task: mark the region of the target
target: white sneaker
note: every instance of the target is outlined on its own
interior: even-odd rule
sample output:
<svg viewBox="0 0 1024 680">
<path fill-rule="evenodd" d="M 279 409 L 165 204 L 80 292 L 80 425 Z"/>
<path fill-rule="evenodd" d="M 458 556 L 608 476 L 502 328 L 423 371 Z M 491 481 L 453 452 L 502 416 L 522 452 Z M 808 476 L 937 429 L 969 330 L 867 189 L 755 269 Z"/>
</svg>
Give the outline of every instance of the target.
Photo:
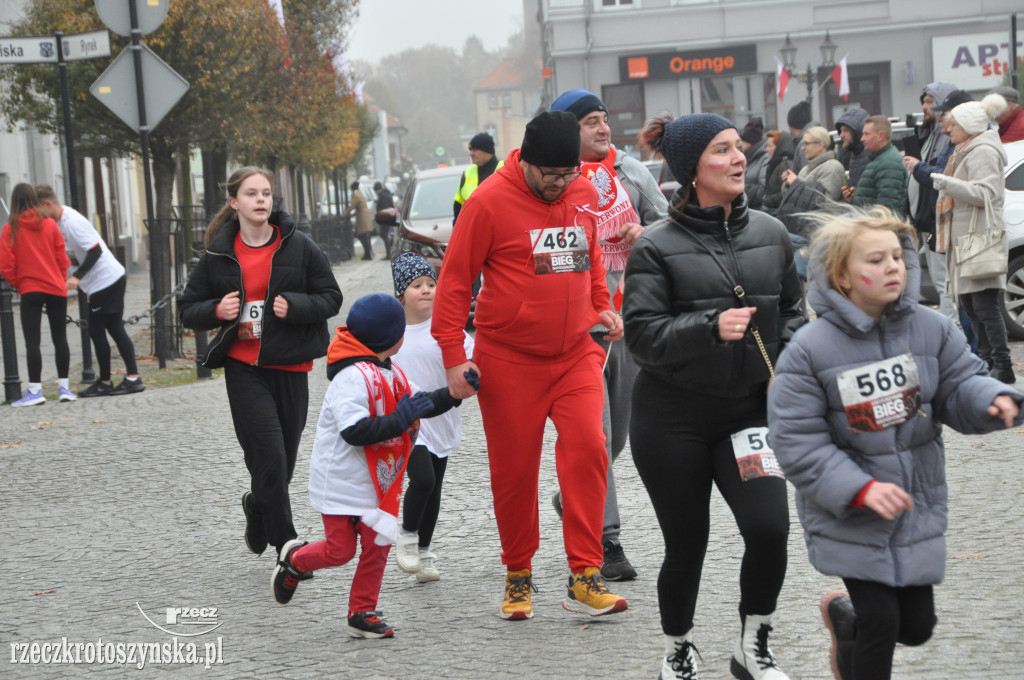
<svg viewBox="0 0 1024 680">
<path fill-rule="evenodd" d="M 693 628 L 685 636 L 665 636 L 666 654 L 663 658 L 662 668 L 658 680 L 697 680 L 698 665 L 697 660 L 699 653 L 692 642 Z"/>
<path fill-rule="evenodd" d="M 428 551 L 420 551 L 420 570 L 416 575 L 417 581 L 421 583 L 436 581 L 440 579 L 440 575 L 435 563 L 436 557 Z"/>
<path fill-rule="evenodd" d="M 413 574 L 419 572 L 421 567 L 418 543 L 419 539 L 418 532 L 406 533 L 400 530 L 397 539 L 395 549 L 395 555 L 398 566 L 402 572 Z"/>
</svg>

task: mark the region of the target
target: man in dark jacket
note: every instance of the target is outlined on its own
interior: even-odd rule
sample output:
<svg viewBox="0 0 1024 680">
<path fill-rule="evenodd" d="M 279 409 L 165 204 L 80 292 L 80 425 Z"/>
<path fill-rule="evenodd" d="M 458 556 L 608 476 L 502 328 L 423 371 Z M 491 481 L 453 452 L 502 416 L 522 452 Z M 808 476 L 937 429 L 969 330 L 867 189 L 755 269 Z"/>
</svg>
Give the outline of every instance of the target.
<svg viewBox="0 0 1024 680">
<path fill-rule="evenodd" d="M 908 202 L 909 214 L 918 233 L 919 240 L 925 250 L 925 255 L 931 280 L 940 297 L 940 311 L 959 325 L 957 312 L 951 297 L 945 290 L 946 272 L 945 255 L 934 252 L 935 209 L 938 193 L 932 185 L 930 172 L 942 172 L 953 148 L 948 135 L 943 132 L 935 108 L 940 107 L 949 95 L 958 90 L 952 82 L 934 82 L 925 86 L 921 96 L 923 123 L 917 133 L 922 159 L 907 155 L 903 157 L 904 167 L 912 174 L 908 189 Z M 916 168 L 922 165 L 926 166 L 919 173 Z"/>
<path fill-rule="evenodd" d="M 869 115 L 867 111 L 861 108 L 853 108 L 844 112 L 835 124 L 842 143 L 841 147 L 837 153 L 837 158 L 843 165 L 849 173 L 849 187 L 856 187 L 868 161 L 869 153 L 860 142 L 864 124 Z"/>
<path fill-rule="evenodd" d="M 885 116 L 872 116 L 865 121 L 861 139 L 862 144 L 869 153 L 869 161 L 856 187 L 844 187 L 843 192 L 844 199 L 856 206 L 880 205 L 888 208 L 898 215 L 903 215 L 906 200 L 909 175 L 903 165 L 900 153 L 891 142 L 891 124 Z"/>
<path fill-rule="evenodd" d="M 374 190 L 377 196 L 376 203 L 377 216 L 383 210 L 395 207 L 393 195 L 382 183 L 378 181 L 374 185 Z M 387 258 L 391 250 L 391 230 L 395 224 L 394 218 L 390 221 L 383 221 L 377 220 L 378 230 L 381 237 L 385 245 L 385 258 Z"/>
<path fill-rule="evenodd" d="M 495 143 L 492 137 L 486 132 L 481 132 L 474 136 L 469 143 L 468 148 L 473 165 L 468 168 L 463 172 L 458 190 L 456 191 L 453 203 L 453 225 L 454 225 L 465 202 L 477 187 L 503 165 L 504 161 L 499 161 L 495 155 Z"/>
</svg>

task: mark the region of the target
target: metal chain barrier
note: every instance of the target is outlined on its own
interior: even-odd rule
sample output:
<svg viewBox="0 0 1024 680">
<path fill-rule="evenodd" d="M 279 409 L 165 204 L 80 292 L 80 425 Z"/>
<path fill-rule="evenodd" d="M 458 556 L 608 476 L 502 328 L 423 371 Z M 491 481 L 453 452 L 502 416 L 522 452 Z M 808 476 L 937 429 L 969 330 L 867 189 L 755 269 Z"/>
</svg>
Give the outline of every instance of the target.
<svg viewBox="0 0 1024 680">
<path fill-rule="evenodd" d="M 171 300 L 181 294 L 185 289 L 187 281 L 182 281 L 170 292 L 145 311 L 127 318 L 122 321 L 123 325 L 133 325 L 146 318 L 152 317 L 154 312 L 169 305 Z M 88 322 L 83 319 L 74 319 L 70 316 L 66 315 L 65 324 L 73 324 L 81 328 L 88 328 Z"/>
</svg>

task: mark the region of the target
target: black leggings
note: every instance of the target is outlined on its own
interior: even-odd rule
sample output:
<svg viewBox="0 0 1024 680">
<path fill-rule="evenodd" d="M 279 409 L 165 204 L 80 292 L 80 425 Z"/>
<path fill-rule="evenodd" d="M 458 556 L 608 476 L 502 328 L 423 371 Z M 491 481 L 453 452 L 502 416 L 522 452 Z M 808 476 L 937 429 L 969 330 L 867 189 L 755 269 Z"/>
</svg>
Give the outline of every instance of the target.
<svg viewBox="0 0 1024 680">
<path fill-rule="evenodd" d="M 69 373 L 70 351 L 66 335 L 66 321 L 67 297 L 39 292 L 31 292 L 20 295 L 20 317 L 26 348 L 26 359 L 30 383 L 40 383 L 42 370 L 41 341 L 41 319 L 44 306 L 47 315 L 50 331 L 50 335 L 54 348 L 58 378 L 67 378 Z"/>
<path fill-rule="evenodd" d="M 123 314 L 126 278 L 122 276 L 117 282 L 104 289 L 90 294 L 88 298 L 89 311 L 88 322 L 89 334 L 95 350 L 100 372 L 99 379 L 106 382 L 111 380 L 111 355 L 109 343 L 106 338 L 107 333 L 114 340 L 125 366 L 127 375 L 138 374 L 134 345 L 123 325 Z"/>
<path fill-rule="evenodd" d="M 853 680 L 888 680 L 891 676 L 893 654 L 897 643 L 912 646 L 922 645 L 930 639 L 937 619 L 934 611 L 933 586 L 913 586 L 898 588 L 875 582 L 853 579 L 843 579 L 856 612 L 854 652 L 852 658 L 852 668 Z"/>
<path fill-rule="evenodd" d="M 763 427 L 767 421 L 765 393 L 739 398 L 720 398 L 702 394 L 686 393 L 642 371 L 634 387 L 630 443 L 635 466 L 650 496 L 665 540 L 665 556 L 658 580 L 658 593 L 663 633 L 677 637 L 686 634 L 692 626 L 710 527 L 710 498 L 713 482 L 718 488 L 735 518 L 746 547 L 740 570 L 740 615 L 767 615 L 774 612 L 786 572 L 789 523 L 786 481 L 780 477 L 759 477 L 743 482 L 729 436 L 750 427 Z"/>
<path fill-rule="evenodd" d="M 442 485 L 448 459 L 435 456 L 424 446 L 419 445 L 414 447 L 411 453 L 407 469 L 409 484 L 404 501 L 402 528 L 406 531 L 419 531 L 419 548 L 429 548 L 439 514 Z"/>
</svg>

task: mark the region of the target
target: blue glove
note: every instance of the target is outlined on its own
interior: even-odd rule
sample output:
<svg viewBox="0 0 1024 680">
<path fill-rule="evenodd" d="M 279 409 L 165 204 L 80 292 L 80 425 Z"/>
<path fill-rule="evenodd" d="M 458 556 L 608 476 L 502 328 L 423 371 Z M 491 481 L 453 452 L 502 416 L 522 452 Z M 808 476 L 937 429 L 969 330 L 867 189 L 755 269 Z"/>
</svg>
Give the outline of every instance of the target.
<svg viewBox="0 0 1024 680">
<path fill-rule="evenodd" d="M 400 399 L 395 409 L 394 414 L 398 419 L 403 430 L 408 429 L 417 420 L 433 410 L 435 406 L 426 392 L 418 392 L 412 396 L 407 395 Z"/>
<path fill-rule="evenodd" d="M 480 389 L 480 384 L 479 375 L 476 370 L 472 368 L 464 372 L 464 376 L 469 385 L 479 392 Z"/>
</svg>

